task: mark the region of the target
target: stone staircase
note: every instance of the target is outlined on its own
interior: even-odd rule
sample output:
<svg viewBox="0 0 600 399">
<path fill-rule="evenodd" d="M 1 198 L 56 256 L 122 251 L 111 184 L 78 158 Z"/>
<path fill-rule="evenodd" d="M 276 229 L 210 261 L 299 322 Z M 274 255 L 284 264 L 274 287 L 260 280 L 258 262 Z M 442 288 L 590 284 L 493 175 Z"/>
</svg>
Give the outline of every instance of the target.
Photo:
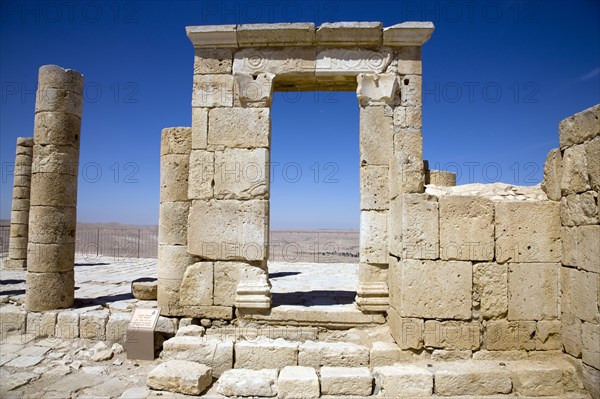
<svg viewBox="0 0 600 399">
<path fill-rule="evenodd" d="M 590 398 L 579 381 L 574 367 L 559 353 L 517 360 L 513 355 L 504 360 L 500 354 L 481 360 L 472 358 L 458 361 L 441 361 L 401 350 L 386 334 L 384 326 L 350 332 L 333 332 L 322 329 L 305 327 L 295 330 L 288 326 L 239 326 L 234 334 L 234 327 L 208 329 L 205 333 L 199 326 L 189 326 L 179 330 L 176 336 L 164 342 L 161 357 L 163 361 L 184 360 L 204 364 L 212 368 L 213 385 L 201 396 L 209 398 L 238 397 L 270 397 L 293 398 L 342 397 L 362 398 L 366 397 L 393 398 L 399 397 L 492 398 L 520 397 L 543 398 Z"/>
</svg>

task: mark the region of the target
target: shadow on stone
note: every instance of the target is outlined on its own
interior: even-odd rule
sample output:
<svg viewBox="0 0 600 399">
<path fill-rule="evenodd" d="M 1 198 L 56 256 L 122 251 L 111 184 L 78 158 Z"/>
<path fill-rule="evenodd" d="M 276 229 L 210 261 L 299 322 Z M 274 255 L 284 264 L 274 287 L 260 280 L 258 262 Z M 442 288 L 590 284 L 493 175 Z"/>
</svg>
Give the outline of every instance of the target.
<svg viewBox="0 0 600 399">
<path fill-rule="evenodd" d="M 5 280 L 0 280 L 0 285 L 7 285 L 14 284 L 25 283 L 25 280 L 21 279 L 9 279 Z"/>
<path fill-rule="evenodd" d="M 297 292 L 281 293 L 272 293 L 272 301 L 273 307 L 284 305 L 319 306 L 328 306 L 350 304 L 354 303 L 356 294 L 356 291 L 333 291 L 320 290 L 316 291 Z"/>
<path fill-rule="evenodd" d="M 81 267 L 92 266 L 104 266 L 111 265 L 111 263 L 105 263 L 102 262 L 98 263 L 76 263 L 73 265 Z"/>
<path fill-rule="evenodd" d="M 301 274 L 301 272 L 277 272 L 275 273 L 270 273 L 269 276 L 270 279 L 275 279 L 284 277 L 293 276 Z"/>
</svg>

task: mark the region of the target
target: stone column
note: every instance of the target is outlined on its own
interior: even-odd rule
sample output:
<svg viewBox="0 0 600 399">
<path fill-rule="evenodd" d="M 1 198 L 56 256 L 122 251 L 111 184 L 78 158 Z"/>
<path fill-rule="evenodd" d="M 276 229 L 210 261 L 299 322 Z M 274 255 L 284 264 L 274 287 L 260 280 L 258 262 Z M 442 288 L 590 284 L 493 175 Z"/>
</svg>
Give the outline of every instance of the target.
<svg viewBox="0 0 600 399">
<path fill-rule="evenodd" d="M 17 137 L 13 190 L 11 218 L 9 248 L 8 258 L 5 263 L 6 269 L 26 269 L 28 233 L 30 198 L 31 171 L 33 147 L 33 138 L 29 138 Z"/>
<path fill-rule="evenodd" d="M 83 76 L 77 71 L 65 69 L 54 65 L 47 65 L 40 68 L 35 112 L 33 158 L 31 188 L 31 198 L 26 286 L 27 291 L 26 306 L 28 310 L 39 311 L 72 307 L 74 300 L 74 262 L 76 227 L 77 183 L 82 106 Z"/>
</svg>

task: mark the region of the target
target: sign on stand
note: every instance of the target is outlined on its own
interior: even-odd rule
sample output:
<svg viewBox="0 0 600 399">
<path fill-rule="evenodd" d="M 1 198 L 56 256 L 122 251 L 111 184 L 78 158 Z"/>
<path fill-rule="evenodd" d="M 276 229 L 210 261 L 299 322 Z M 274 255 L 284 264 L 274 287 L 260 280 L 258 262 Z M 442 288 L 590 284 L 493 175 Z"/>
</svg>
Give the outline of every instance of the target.
<svg viewBox="0 0 600 399">
<path fill-rule="evenodd" d="M 154 360 L 154 332 L 160 313 L 160 308 L 136 308 L 133 312 L 132 317 L 126 332 L 126 350 L 128 359 L 147 360 Z"/>
</svg>

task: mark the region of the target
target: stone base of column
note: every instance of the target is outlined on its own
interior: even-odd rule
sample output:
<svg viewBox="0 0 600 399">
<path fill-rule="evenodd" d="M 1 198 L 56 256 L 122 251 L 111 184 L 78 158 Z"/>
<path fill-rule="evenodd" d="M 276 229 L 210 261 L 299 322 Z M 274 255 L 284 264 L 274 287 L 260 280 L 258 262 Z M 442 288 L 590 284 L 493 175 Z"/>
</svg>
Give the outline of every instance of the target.
<svg viewBox="0 0 600 399">
<path fill-rule="evenodd" d="M 8 270 L 26 270 L 27 263 L 26 259 L 6 259 L 4 263 L 4 268 Z"/>
<path fill-rule="evenodd" d="M 384 282 L 372 282 L 368 283 L 360 283 L 357 291 L 356 302 L 360 310 L 364 312 L 384 312 L 388 310 L 389 306 L 389 292 L 387 284 Z"/>
<path fill-rule="evenodd" d="M 263 310 L 271 308 L 271 288 L 265 277 L 265 279 L 261 281 L 242 282 L 238 283 L 236 292 L 235 305 L 238 309 L 247 311 L 248 310 Z"/>
<path fill-rule="evenodd" d="M 74 271 L 62 273 L 27 273 L 26 280 L 26 308 L 30 311 L 41 311 L 68 308 L 73 306 L 74 300 Z"/>
</svg>

